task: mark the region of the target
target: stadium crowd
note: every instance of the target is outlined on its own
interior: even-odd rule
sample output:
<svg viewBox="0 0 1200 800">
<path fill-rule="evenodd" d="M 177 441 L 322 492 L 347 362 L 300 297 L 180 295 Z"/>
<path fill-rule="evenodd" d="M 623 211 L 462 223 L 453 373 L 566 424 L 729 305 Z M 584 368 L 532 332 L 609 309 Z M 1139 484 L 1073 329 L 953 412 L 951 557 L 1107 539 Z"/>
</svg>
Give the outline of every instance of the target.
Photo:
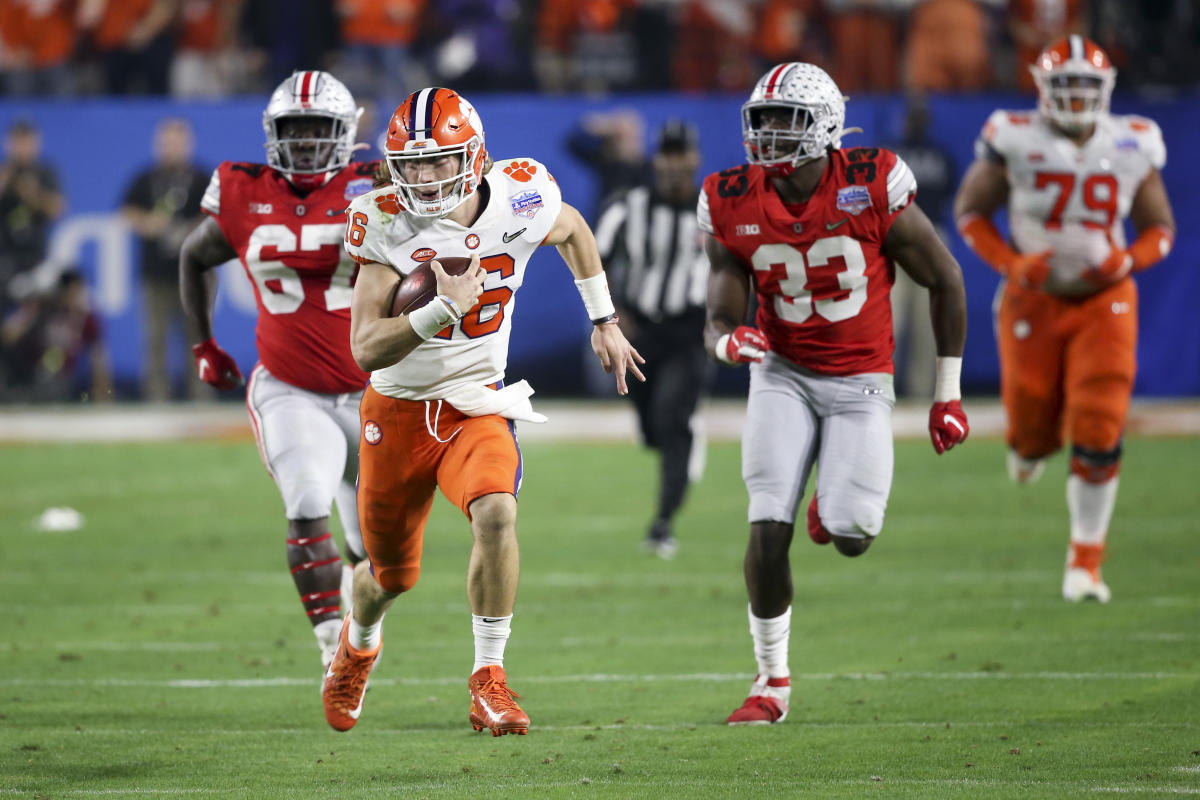
<svg viewBox="0 0 1200 800">
<path fill-rule="evenodd" d="M 1200 13 L 1192 0 L 857 0 L 438 0 L 6 0 L 0 4 L 0 86 L 4 95 L 168 94 L 179 97 L 212 97 L 267 91 L 299 65 L 317 65 L 341 75 L 357 97 L 373 97 L 396 86 L 446 84 L 468 91 L 745 91 L 769 64 L 798 59 L 829 68 L 847 93 L 909 89 L 960 91 L 1015 87 L 1033 90 L 1025 67 L 1045 42 L 1067 33 L 1086 33 L 1110 53 L 1126 87 L 1172 87 L 1188 82 L 1200 69 Z"/>
</svg>

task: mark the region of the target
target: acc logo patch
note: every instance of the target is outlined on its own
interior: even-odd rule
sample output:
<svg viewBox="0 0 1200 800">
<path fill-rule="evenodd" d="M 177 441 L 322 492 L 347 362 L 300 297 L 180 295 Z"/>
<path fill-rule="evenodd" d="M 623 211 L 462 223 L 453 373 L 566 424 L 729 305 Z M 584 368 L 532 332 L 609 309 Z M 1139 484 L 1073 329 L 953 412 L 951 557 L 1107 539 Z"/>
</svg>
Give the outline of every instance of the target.
<svg viewBox="0 0 1200 800">
<path fill-rule="evenodd" d="M 382 432 L 380 427 L 374 420 L 367 420 L 363 426 L 363 437 L 366 442 L 371 445 L 376 445 L 382 440 Z"/>
<path fill-rule="evenodd" d="M 837 208 L 856 216 L 871 206 L 871 202 L 868 187 L 864 186 L 848 186 L 838 190 L 836 204 Z"/>
<path fill-rule="evenodd" d="M 414 261 L 423 262 L 433 259 L 436 255 L 436 251 L 431 248 L 420 248 L 412 253 L 411 257 Z"/>
<path fill-rule="evenodd" d="M 357 196 L 365 193 L 371 190 L 373 183 L 371 179 L 355 179 L 348 182 L 345 187 L 344 196 L 344 200 L 350 200 Z"/>
<path fill-rule="evenodd" d="M 539 192 L 531 190 L 525 192 L 510 196 L 509 200 L 514 215 L 525 217 L 529 219 L 533 219 L 539 209 L 543 207 L 543 199 Z"/>
<path fill-rule="evenodd" d="M 473 233 L 466 236 L 465 241 L 466 248 L 475 249 L 479 247 L 480 243 L 480 237 Z"/>
</svg>

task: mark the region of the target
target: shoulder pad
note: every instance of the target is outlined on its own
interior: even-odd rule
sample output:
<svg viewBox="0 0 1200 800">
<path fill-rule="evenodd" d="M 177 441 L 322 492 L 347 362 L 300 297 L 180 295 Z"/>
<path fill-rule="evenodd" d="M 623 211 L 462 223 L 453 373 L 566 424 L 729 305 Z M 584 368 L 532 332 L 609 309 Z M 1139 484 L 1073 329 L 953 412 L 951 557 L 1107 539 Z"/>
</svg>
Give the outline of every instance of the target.
<svg viewBox="0 0 1200 800">
<path fill-rule="evenodd" d="M 996 110 L 991 114 L 983 127 L 975 146 L 976 157 L 996 161 L 1006 161 L 1020 137 L 1028 137 L 1035 120 L 1034 112 L 1001 110 Z"/>
<path fill-rule="evenodd" d="M 500 196 L 494 199 L 506 207 L 514 220 L 524 226 L 524 240 L 540 244 L 549 233 L 558 217 L 563 205 L 561 189 L 545 165 L 531 158 L 514 158 L 495 162 L 489 176 L 493 179 L 492 187 Z"/>
<path fill-rule="evenodd" d="M 1162 169 L 1166 161 L 1166 150 L 1160 127 L 1154 120 L 1136 115 L 1130 115 L 1118 118 L 1123 135 L 1118 137 L 1117 144 L 1119 149 L 1130 137 L 1139 150 L 1144 153 L 1151 165 L 1157 169 Z"/>
</svg>

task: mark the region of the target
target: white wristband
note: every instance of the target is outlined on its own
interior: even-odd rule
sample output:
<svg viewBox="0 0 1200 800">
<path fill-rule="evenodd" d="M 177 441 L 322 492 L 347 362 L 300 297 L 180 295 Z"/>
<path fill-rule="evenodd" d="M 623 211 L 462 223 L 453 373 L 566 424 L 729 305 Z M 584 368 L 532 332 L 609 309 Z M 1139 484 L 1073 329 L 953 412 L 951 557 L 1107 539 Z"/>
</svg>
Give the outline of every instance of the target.
<svg viewBox="0 0 1200 800">
<path fill-rule="evenodd" d="M 934 402 L 945 402 L 961 399 L 960 378 L 962 357 L 936 357 L 936 374 L 934 394 Z"/>
<path fill-rule="evenodd" d="M 610 295 L 606 274 L 602 272 L 600 274 L 587 278 L 574 280 L 575 285 L 581 296 L 590 319 L 594 321 L 609 317 L 615 313 L 615 308 Z"/>
<path fill-rule="evenodd" d="M 736 362 L 728 358 L 728 343 L 731 335 L 727 333 L 720 336 L 716 342 L 714 348 L 714 354 L 717 360 L 722 363 L 733 366 Z"/>
<path fill-rule="evenodd" d="M 454 312 L 455 304 L 448 298 L 438 295 L 432 299 L 425 305 L 411 312 L 407 315 L 410 325 L 415 333 L 423 340 L 427 340 L 435 335 L 447 326 L 461 318 Z"/>
</svg>

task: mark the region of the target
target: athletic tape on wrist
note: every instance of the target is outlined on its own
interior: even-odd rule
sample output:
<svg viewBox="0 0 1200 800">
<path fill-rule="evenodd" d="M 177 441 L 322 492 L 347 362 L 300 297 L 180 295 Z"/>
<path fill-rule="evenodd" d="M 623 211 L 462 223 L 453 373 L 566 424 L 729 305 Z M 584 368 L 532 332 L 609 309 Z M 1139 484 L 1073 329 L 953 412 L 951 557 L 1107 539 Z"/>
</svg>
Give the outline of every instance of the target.
<svg viewBox="0 0 1200 800">
<path fill-rule="evenodd" d="M 583 301 L 589 317 L 592 321 L 597 323 L 615 314 L 615 307 L 611 298 L 606 275 L 602 272 L 597 275 L 573 281 Z"/>
<path fill-rule="evenodd" d="M 438 295 L 424 306 L 407 314 L 410 325 L 415 333 L 423 340 L 431 338 L 448 325 L 460 318 L 455 312 L 456 307 L 451 300 L 442 295 Z"/>
<path fill-rule="evenodd" d="M 934 402 L 947 402 L 961 399 L 960 380 L 962 357 L 937 357 L 936 362 L 936 374 L 934 394 Z"/>
<path fill-rule="evenodd" d="M 723 363 L 730 365 L 737 363 L 728 357 L 728 345 L 731 335 L 727 333 L 720 336 L 716 342 L 714 348 L 714 353 L 717 359 Z"/>
</svg>

